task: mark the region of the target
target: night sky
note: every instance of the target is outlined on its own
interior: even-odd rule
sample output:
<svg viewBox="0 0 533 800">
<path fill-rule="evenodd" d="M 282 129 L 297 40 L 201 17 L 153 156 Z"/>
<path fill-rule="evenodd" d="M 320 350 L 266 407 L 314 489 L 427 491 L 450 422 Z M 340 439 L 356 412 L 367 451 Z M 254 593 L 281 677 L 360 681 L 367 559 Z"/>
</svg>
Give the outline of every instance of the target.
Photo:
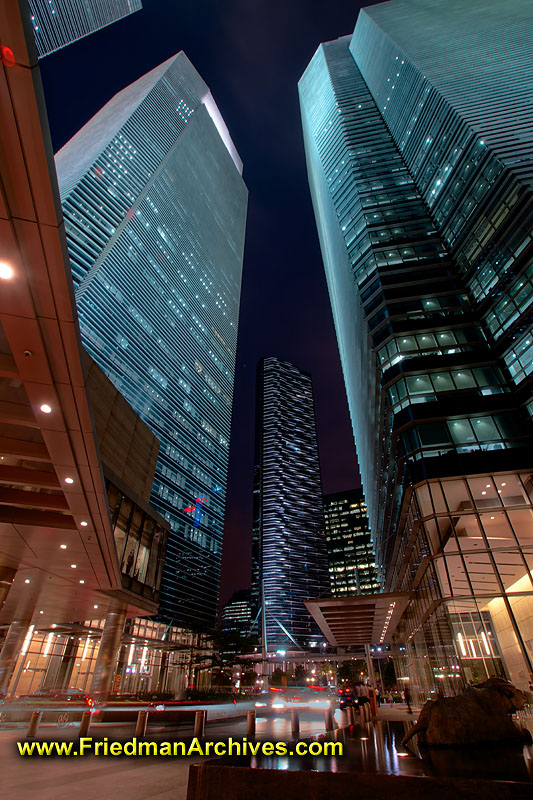
<svg viewBox="0 0 533 800">
<path fill-rule="evenodd" d="M 40 64 L 55 152 L 117 92 L 175 53 L 183 49 L 210 88 L 245 166 L 243 175 L 250 193 L 241 301 L 221 595 L 223 603 L 234 590 L 250 585 L 255 368 L 260 356 L 273 356 L 290 361 L 313 376 L 324 493 L 340 491 L 360 485 L 343 381 L 306 174 L 297 89 L 297 83 L 319 44 L 352 32 L 359 8 L 373 3 L 328 0 L 143 0 L 143 10 L 46 58 Z"/>
</svg>

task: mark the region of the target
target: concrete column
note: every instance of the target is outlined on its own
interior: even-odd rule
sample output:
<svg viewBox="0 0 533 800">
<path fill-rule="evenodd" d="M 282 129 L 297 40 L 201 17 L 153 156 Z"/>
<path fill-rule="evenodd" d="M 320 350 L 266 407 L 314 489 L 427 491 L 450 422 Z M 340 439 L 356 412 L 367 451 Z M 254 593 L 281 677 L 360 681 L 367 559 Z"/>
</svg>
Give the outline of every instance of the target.
<svg viewBox="0 0 533 800">
<path fill-rule="evenodd" d="M 4 566 L 0 566 L 0 611 L 1 611 L 10 589 L 16 573 L 16 569 Z"/>
<path fill-rule="evenodd" d="M 101 640 L 94 673 L 91 684 L 90 694 L 109 694 L 112 689 L 116 663 L 126 618 L 126 607 L 119 604 L 111 606 L 108 612 Z"/>
<path fill-rule="evenodd" d="M 30 627 L 30 620 L 17 620 L 12 622 L 10 626 L 0 654 L 0 695 L 6 693 L 25 639 Z"/>
<path fill-rule="evenodd" d="M 365 653 L 366 657 L 367 669 L 371 683 L 371 685 L 375 688 L 376 684 L 372 658 L 369 644 L 365 644 Z"/>
</svg>

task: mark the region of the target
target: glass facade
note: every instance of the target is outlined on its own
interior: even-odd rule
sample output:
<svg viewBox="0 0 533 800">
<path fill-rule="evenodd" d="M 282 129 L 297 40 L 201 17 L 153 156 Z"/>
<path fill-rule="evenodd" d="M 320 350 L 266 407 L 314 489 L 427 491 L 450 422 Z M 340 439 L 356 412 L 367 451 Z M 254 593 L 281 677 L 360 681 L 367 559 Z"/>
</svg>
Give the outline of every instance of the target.
<svg viewBox="0 0 533 800">
<path fill-rule="evenodd" d="M 241 176 L 241 165 L 209 90 L 183 53 L 179 53 L 113 98 L 56 156 L 56 161 L 83 345 L 161 443 L 150 503 L 171 525 L 162 580 L 160 615 L 165 620 L 192 626 L 214 624 L 217 610 L 235 358 L 247 198 L 247 191 Z"/>
<path fill-rule="evenodd" d="M 434 677 L 458 687 L 485 674 L 504 674 L 526 690 L 533 672 L 531 634 L 523 610 L 531 598 L 530 498 L 527 492 L 531 463 L 531 270 L 533 261 L 531 172 L 533 115 L 526 102 L 533 72 L 533 47 L 524 34 L 528 12 L 524 0 L 512 0 L 504 9 L 492 0 L 478 2 L 393 0 L 362 11 L 353 35 L 321 45 L 299 83 L 308 173 L 380 575 L 386 590 L 416 590 L 399 632 L 405 664 L 402 674 L 423 697 L 436 690 Z M 426 528 L 427 509 L 415 519 L 411 504 L 446 481 L 463 488 L 436 511 L 436 532 Z M 490 526 L 499 521 L 507 485 L 515 487 L 516 513 L 506 518 L 510 526 L 494 535 L 476 515 L 487 507 Z M 452 533 L 460 521 L 467 523 L 452 555 Z M 460 628 L 467 616 L 478 633 L 465 637 Z"/>
<path fill-rule="evenodd" d="M 262 584 L 267 645 L 269 650 L 283 645 L 286 649 L 305 649 L 316 644 L 322 636 L 303 602 L 329 592 L 329 586 L 320 469 L 311 376 L 292 365 L 274 358 L 264 358 L 258 365 L 257 388 L 256 466 L 253 585 L 252 596 L 260 603 Z"/>
<path fill-rule="evenodd" d="M 332 596 L 339 597 L 377 592 L 380 587 L 377 577 L 374 549 L 366 509 L 366 504 L 362 490 L 355 490 L 332 494 L 324 496 L 324 514 L 330 582 Z"/>
<path fill-rule="evenodd" d="M 222 629 L 237 631 L 241 636 L 245 637 L 250 636 L 250 630 L 253 623 L 250 598 L 250 589 L 236 591 L 222 609 Z"/>
<path fill-rule="evenodd" d="M 128 15 L 142 8 L 142 0 L 28 0 L 32 24 L 39 57 L 43 57 Z"/>
<path fill-rule="evenodd" d="M 212 644 L 200 634 L 147 619 L 127 620 L 116 667 L 113 686 L 116 693 L 166 693 L 170 695 L 183 696 L 187 687 L 204 688 L 209 687 L 212 658 Z M 31 628 L 21 650 L 10 686 L 10 693 L 13 698 L 43 690 L 74 688 L 89 693 L 99 650 L 104 620 L 97 619 L 85 621 L 76 625 L 58 625 L 39 630 Z"/>
</svg>

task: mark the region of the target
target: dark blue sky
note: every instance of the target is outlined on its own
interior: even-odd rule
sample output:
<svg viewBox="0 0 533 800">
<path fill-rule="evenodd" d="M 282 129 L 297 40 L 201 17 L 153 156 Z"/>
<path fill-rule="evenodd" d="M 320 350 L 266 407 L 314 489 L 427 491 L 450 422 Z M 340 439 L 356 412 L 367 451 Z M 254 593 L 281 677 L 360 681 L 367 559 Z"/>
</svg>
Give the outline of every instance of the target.
<svg viewBox="0 0 533 800">
<path fill-rule="evenodd" d="M 333 326 L 306 175 L 297 90 L 297 83 L 319 43 L 352 32 L 359 7 L 373 3 L 327 0 L 143 0 L 143 10 L 41 61 L 41 68 L 54 147 L 57 151 L 115 93 L 178 51 L 183 49 L 210 88 L 243 161 L 245 180 L 250 193 L 242 290 L 223 565 L 222 600 L 226 600 L 233 590 L 249 585 L 254 418 L 255 366 L 259 357 L 272 355 L 292 362 L 313 375 L 324 492 L 340 491 L 360 484 Z"/>
</svg>

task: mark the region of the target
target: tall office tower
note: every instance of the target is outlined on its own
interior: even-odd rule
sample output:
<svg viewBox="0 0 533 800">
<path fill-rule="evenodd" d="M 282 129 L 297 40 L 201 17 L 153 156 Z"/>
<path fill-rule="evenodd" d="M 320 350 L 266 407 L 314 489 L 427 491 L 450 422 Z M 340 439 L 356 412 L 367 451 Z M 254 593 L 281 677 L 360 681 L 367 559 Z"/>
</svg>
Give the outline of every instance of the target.
<svg viewBox="0 0 533 800">
<path fill-rule="evenodd" d="M 304 605 L 306 599 L 315 598 L 329 591 L 320 469 L 311 376 L 292 365 L 274 358 L 265 358 L 259 362 L 257 375 L 256 442 L 254 553 L 252 596 L 257 604 L 263 594 L 263 611 L 266 615 L 263 627 L 266 631 L 266 644 L 269 649 L 282 645 L 290 649 L 316 647 L 321 634 Z"/>
<path fill-rule="evenodd" d="M 44 57 L 142 8 L 142 0 L 28 0 L 30 15 L 39 57 Z"/>
<path fill-rule="evenodd" d="M 207 86 L 181 52 L 119 93 L 57 154 L 56 161 L 79 316 L 84 346 L 161 442 L 151 503 L 172 526 L 161 589 L 160 617 L 187 626 L 213 624 L 217 613 L 220 566 L 247 196 L 241 173 L 242 165 Z"/>
<path fill-rule="evenodd" d="M 225 630 L 231 630 L 239 633 L 241 636 L 246 637 L 250 635 L 252 623 L 252 615 L 249 589 L 235 591 L 230 599 L 224 606 L 222 610 L 222 628 Z"/>
<path fill-rule="evenodd" d="M 503 671 L 518 685 L 526 689 L 533 669 L 533 634 L 531 428 L 532 309 L 533 293 L 532 193 L 533 115 L 529 101 L 533 79 L 533 54 L 529 34 L 529 2 L 513 0 L 503 6 L 495 1 L 393 0 L 361 11 L 354 34 L 320 46 L 299 84 L 308 172 L 363 481 L 381 576 L 386 590 L 415 590 L 415 598 L 400 622 L 396 635 L 406 642 L 413 682 L 423 694 L 435 689 L 431 679 L 438 674 L 451 691 L 456 680 L 441 676 L 439 668 L 470 681 Z"/>
<path fill-rule="evenodd" d="M 379 590 L 380 586 L 376 570 L 374 548 L 367 514 L 366 505 L 362 488 L 324 496 L 324 513 L 329 573 L 332 597 L 345 597 L 349 595 L 374 593 Z"/>
</svg>

